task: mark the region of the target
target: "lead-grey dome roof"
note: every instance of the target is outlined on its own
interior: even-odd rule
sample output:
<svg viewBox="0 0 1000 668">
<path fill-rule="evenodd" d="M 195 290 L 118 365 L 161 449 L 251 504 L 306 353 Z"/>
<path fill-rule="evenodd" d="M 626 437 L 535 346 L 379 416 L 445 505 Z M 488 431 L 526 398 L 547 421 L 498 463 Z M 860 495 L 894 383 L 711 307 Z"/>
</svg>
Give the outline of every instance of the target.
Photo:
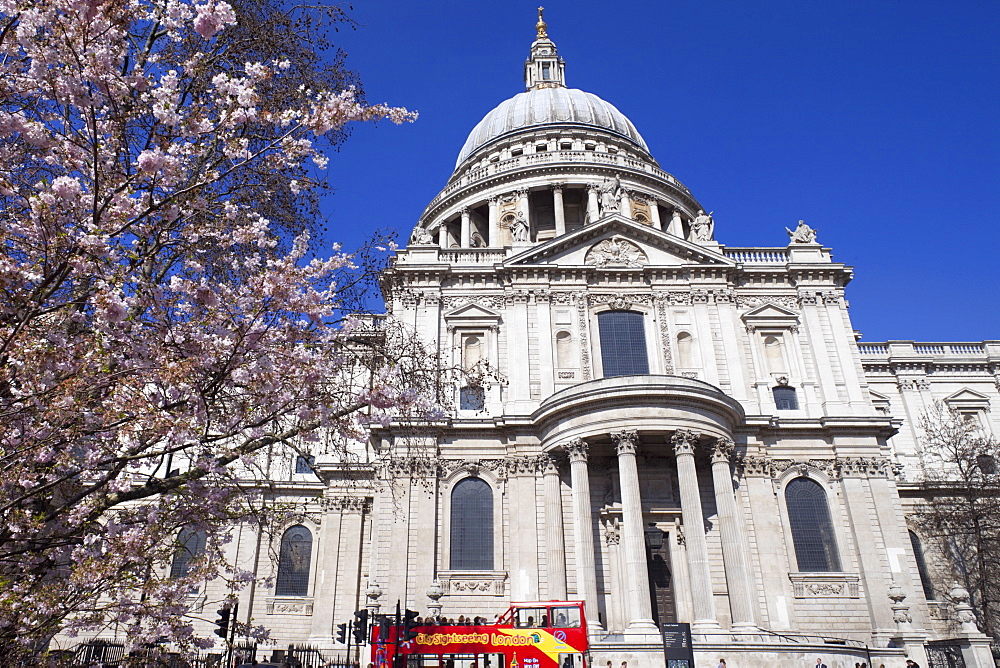
<svg viewBox="0 0 1000 668">
<path fill-rule="evenodd" d="M 648 153 L 648 147 L 630 120 L 612 105 L 593 94 L 581 90 L 561 87 L 552 87 L 528 90 L 506 100 L 492 110 L 474 127 L 459 154 L 455 167 L 461 164 L 479 148 L 508 133 L 540 125 L 564 123 L 590 125 L 626 138 L 637 144 Z"/>
</svg>

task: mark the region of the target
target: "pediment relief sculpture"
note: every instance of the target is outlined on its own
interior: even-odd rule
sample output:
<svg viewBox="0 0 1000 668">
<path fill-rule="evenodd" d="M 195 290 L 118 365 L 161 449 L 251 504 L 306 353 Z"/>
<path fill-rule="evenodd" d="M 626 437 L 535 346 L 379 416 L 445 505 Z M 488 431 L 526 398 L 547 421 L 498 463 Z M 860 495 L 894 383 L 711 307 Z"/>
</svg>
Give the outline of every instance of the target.
<svg viewBox="0 0 1000 668">
<path fill-rule="evenodd" d="M 606 239 L 594 245 L 587 253 L 585 259 L 586 264 L 599 267 L 641 267 L 648 264 L 648 257 L 642 249 L 632 242 L 622 238 L 616 237 Z"/>
</svg>

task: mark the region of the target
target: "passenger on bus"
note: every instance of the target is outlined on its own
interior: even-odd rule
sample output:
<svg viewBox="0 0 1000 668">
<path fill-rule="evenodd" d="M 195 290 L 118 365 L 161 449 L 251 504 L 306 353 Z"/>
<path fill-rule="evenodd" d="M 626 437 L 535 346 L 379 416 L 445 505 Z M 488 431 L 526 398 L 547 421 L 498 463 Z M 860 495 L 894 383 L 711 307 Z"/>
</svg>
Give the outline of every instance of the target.
<svg viewBox="0 0 1000 668">
<path fill-rule="evenodd" d="M 540 628 L 544 628 L 548 627 L 548 615 L 542 615 L 540 623 Z"/>
<path fill-rule="evenodd" d="M 556 622 L 555 627 L 567 627 L 567 622 L 566 615 L 562 613 L 559 613 L 556 618 Z"/>
</svg>

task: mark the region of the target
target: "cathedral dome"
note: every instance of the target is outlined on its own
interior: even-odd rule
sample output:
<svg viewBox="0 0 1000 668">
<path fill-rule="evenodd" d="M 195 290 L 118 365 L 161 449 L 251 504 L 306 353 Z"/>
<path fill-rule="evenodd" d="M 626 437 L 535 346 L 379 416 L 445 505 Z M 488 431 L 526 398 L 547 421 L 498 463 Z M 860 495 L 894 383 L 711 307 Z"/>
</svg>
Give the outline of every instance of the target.
<svg viewBox="0 0 1000 668">
<path fill-rule="evenodd" d="M 590 126 L 615 134 L 636 144 L 648 154 L 648 147 L 631 121 L 611 104 L 595 95 L 581 90 L 562 87 L 546 87 L 527 90 L 503 102 L 492 110 L 474 127 L 459 154 L 456 165 L 460 165 L 477 150 L 499 139 L 519 131 L 541 125 L 566 124 Z"/>
</svg>

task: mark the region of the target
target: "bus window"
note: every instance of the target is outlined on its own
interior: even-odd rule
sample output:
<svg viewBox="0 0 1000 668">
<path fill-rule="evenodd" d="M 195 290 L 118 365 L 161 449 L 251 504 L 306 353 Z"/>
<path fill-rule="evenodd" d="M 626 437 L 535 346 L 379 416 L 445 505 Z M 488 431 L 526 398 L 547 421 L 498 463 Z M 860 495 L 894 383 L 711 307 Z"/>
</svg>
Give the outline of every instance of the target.
<svg viewBox="0 0 1000 668">
<path fill-rule="evenodd" d="M 579 653 L 559 653 L 559 668 L 584 668 L 583 655 Z"/>
<path fill-rule="evenodd" d="M 540 626 L 542 618 L 545 616 L 546 612 L 545 608 L 520 608 L 516 610 L 515 625 L 518 628 L 536 628 Z"/>
<path fill-rule="evenodd" d="M 575 628 L 580 626 L 580 617 L 579 608 L 575 607 L 555 607 L 551 609 L 552 621 L 552 627 L 561 628 Z"/>
</svg>

